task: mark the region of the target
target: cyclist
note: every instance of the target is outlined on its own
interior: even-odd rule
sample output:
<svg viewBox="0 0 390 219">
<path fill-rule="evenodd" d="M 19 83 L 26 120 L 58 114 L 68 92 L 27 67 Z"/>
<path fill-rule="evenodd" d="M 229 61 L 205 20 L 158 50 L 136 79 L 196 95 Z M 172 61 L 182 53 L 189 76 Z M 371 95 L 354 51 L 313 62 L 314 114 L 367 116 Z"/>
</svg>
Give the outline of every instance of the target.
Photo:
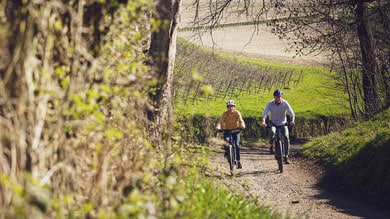
<svg viewBox="0 0 390 219">
<path fill-rule="evenodd" d="M 235 109 L 235 102 L 232 100 L 230 100 L 226 103 L 227 111 L 223 112 L 223 113 L 218 122 L 216 128 L 217 130 L 221 130 L 221 127 L 226 130 L 237 129 L 235 128 L 240 128 L 244 129 L 245 127 L 245 123 L 239 111 Z M 240 162 L 240 149 L 239 145 L 240 139 L 240 135 L 238 131 L 237 133 L 233 133 L 233 139 L 235 140 L 236 144 L 236 152 L 237 164 L 237 168 L 241 170 L 242 166 Z M 225 141 L 228 141 L 228 132 L 224 130 L 224 136 L 223 136 Z"/>
<path fill-rule="evenodd" d="M 289 103 L 286 100 L 282 99 L 283 92 L 278 89 L 273 92 L 274 99 L 268 102 L 263 112 L 262 117 L 262 127 L 266 127 L 266 118 L 269 112 L 270 114 L 270 120 L 271 128 L 272 132 L 270 132 L 269 139 L 270 145 L 271 143 L 270 150 L 270 154 L 274 154 L 273 146 L 273 142 L 276 129 L 275 125 L 276 126 L 280 126 L 285 125 L 288 121 L 287 122 L 286 111 L 290 116 L 291 120 L 290 125 L 295 125 L 295 115 L 293 110 Z M 291 163 L 288 157 L 290 145 L 289 134 L 288 126 L 284 126 L 283 134 L 286 140 L 285 145 L 286 145 L 285 149 L 285 153 L 284 162 L 287 164 Z"/>
</svg>

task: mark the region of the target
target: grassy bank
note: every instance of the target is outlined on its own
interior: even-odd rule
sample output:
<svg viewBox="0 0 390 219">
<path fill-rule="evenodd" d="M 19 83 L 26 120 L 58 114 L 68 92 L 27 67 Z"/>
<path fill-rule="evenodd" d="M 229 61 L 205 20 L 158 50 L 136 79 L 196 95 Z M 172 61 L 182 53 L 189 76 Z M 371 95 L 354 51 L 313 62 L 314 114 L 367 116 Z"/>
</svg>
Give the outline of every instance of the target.
<svg viewBox="0 0 390 219">
<path fill-rule="evenodd" d="M 354 123 L 348 128 L 342 132 L 337 132 L 321 137 L 317 138 L 303 146 L 302 153 L 307 158 L 319 160 L 322 164 L 327 166 L 337 173 L 339 179 L 355 194 L 361 194 L 366 199 L 377 204 L 390 206 L 390 168 L 389 170 L 390 162 L 390 109 L 385 111 L 366 121 Z"/>
<path fill-rule="evenodd" d="M 207 178 L 200 176 L 196 177 L 194 175 L 186 180 L 187 193 L 186 194 L 186 202 L 181 203 L 180 210 L 181 213 L 175 215 L 176 217 L 183 218 L 238 218 L 242 219 L 246 218 L 250 219 L 255 218 L 281 218 L 281 216 L 273 212 L 269 208 L 258 203 L 258 200 L 252 199 L 245 197 L 237 191 L 235 192 L 230 190 L 215 180 L 217 179 Z"/>
</svg>

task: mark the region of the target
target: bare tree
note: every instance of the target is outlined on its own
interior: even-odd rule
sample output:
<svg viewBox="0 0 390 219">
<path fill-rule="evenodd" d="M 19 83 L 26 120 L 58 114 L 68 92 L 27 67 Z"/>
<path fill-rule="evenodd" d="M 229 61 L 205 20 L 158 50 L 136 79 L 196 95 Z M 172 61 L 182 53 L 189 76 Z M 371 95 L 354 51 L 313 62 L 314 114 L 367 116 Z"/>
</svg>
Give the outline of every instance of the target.
<svg viewBox="0 0 390 219">
<path fill-rule="evenodd" d="M 376 1 L 368 1 L 362 0 L 354 1 L 335 0 L 331 1 L 294 1 L 287 3 L 280 1 L 276 1 L 278 4 L 277 11 L 279 15 L 284 13 L 290 18 L 281 22 L 279 18 L 274 19 L 274 25 L 278 33 L 282 36 L 288 33 L 293 33 L 294 45 L 298 54 L 329 51 L 331 57 L 338 58 L 332 60 L 335 68 L 339 66 L 343 68 L 338 68 L 344 77 L 343 78 L 345 87 L 349 94 L 350 103 L 352 112 L 355 117 L 362 114 L 370 116 L 386 107 L 387 92 L 384 88 L 386 87 L 386 76 L 388 79 L 388 72 L 383 76 L 378 69 L 378 65 L 383 66 L 388 65 L 380 61 L 384 58 L 377 52 L 381 50 L 376 44 L 382 39 L 374 37 L 373 30 L 378 20 L 370 18 L 376 13 L 375 9 L 387 6 L 385 2 L 380 0 Z M 386 26 L 380 28 L 386 30 Z M 384 44 L 388 46 L 388 42 Z"/>
</svg>

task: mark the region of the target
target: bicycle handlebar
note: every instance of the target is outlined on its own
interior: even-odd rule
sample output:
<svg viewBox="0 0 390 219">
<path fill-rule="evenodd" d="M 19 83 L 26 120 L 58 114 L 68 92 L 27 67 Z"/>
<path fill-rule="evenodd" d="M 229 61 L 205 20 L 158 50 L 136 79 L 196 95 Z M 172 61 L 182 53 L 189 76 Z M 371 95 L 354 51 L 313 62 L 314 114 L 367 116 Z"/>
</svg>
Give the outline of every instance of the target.
<svg viewBox="0 0 390 219">
<path fill-rule="evenodd" d="M 241 132 L 239 131 L 243 130 L 243 128 L 237 128 L 233 129 L 218 129 L 217 132 L 230 131 L 228 132 L 236 133 Z"/>
</svg>

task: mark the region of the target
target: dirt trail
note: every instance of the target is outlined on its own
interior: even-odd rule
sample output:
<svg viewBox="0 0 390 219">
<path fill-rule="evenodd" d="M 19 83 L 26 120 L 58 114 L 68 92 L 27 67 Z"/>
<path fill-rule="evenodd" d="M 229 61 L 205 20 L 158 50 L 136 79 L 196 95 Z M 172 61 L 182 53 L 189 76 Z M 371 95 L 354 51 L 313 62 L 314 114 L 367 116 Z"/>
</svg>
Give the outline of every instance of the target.
<svg viewBox="0 0 390 219">
<path fill-rule="evenodd" d="M 383 218 L 390 218 L 390 212 L 386 212 L 360 200 L 351 198 L 340 188 L 332 188 L 333 179 L 322 182 L 320 180 L 324 172 L 321 168 L 297 156 L 300 145 L 292 145 L 291 156 L 292 164 L 286 165 L 283 173 L 279 173 L 276 162 L 273 156 L 269 154 L 269 147 L 249 144 L 244 143 L 241 150 L 241 161 L 243 169 L 238 170 L 234 177 L 229 176 L 229 172 L 227 162 L 223 156 L 223 152 L 220 146 L 219 151 L 216 156 L 211 159 L 215 170 L 214 174 L 230 187 L 252 197 L 257 197 L 263 205 L 270 206 L 272 210 L 296 218 L 374 218 L 378 219 Z"/>
</svg>

